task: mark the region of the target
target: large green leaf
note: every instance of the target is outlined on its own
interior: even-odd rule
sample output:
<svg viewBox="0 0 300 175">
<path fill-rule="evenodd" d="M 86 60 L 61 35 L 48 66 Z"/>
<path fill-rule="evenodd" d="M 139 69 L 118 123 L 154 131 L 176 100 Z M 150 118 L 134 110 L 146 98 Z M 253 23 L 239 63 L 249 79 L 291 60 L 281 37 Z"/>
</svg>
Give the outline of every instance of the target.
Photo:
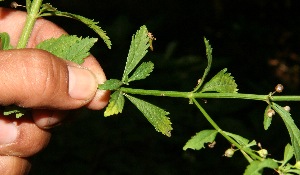
<svg viewBox="0 0 300 175">
<path fill-rule="evenodd" d="M 218 132 L 215 130 L 204 130 L 199 132 L 189 140 L 188 141 L 183 148 L 183 150 L 187 150 L 188 148 L 196 150 L 200 150 L 200 149 L 204 148 L 204 144 L 206 143 L 210 143 L 214 141 L 216 136 Z"/>
<path fill-rule="evenodd" d="M 169 119 L 166 115 L 170 114 L 166 111 L 152 104 L 134 97 L 127 94 L 125 96 L 142 112 L 147 119 L 155 128 L 158 132 L 160 132 L 169 137 L 171 136 L 171 129 L 172 131 L 171 123 Z"/>
<path fill-rule="evenodd" d="M 237 85 L 235 82 L 234 78 L 231 75 L 230 77 L 230 73 L 226 73 L 227 69 L 225 68 L 218 73 L 208 82 L 204 85 L 200 92 L 214 91 L 222 93 L 237 93 L 238 89 L 237 90 Z"/>
<path fill-rule="evenodd" d="M 284 109 L 284 108 L 277 104 L 276 103 L 272 103 L 272 108 L 280 115 L 286 126 L 290 136 L 292 145 L 294 150 L 295 156 L 297 161 L 300 161 L 300 131 L 294 122 L 294 121 L 291 116 L 289 112 Z"/>
</svg>

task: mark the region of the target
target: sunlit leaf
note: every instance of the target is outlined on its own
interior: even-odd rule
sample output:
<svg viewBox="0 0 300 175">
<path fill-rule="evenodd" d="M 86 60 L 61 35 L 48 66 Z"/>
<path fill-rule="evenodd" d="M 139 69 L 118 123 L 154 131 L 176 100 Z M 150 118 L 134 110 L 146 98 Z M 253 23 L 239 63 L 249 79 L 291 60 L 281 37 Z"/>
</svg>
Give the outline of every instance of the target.
<svg viewBox="0 0 300 175">
<path fill-rule="evenodd" d="M 235 93 L 238 91 L 237 86 L 234 79 L 230 74 L 231 73 L 226 73 L 227 69 L 225 68 L 218 73 L 208 82 L 204 85 L 201 91 L 201 92 L 214 91 L 222 93 Z"/>
<path fill-rule="evenodd" d="M 289 112 L 287 111 L 282 107 L 275 103 L 272 103 L 272 108 L 280 115 L 286 126 L 290 136 L 292 145 L 294 150 L 295 156 L 297 161 L 300 161 L 300 131 L 294 122 L 294 121 L 291 116 Z"/>
<path fill-rule="evenodd" d="M 120 80 L 114 79 L 110 79 L 106 81 L 105 80 L 104 84 L 100 84 L 98 87 L 98 89 L 103 90 L 115 90 L 119 88 L 119 87 L 123 85 L 123 84 Z"/>
<path fill-rule="evenodd" d="M 149 41 L 148 32 L 146 26 L 141 26 L 141 28 L 137 31 L 135 35 L 133 35 L 129 51 L 127 58 L 125 69 L 123 75 L 122 80 L 124 83 L 128 83 L 128 76 L 133 70 L 141 60 L 146 54 L 149 51 L 147 50 L 149 47 Z"/>
<path fill-rule="evenodd" d="M 267 130 L 268 130 L 269 126 L 270 127 L 272 120 L 273 116 L 270 116 L 271 114 L 270 110 L 272 110 L 271 105 L 268 105 L 266 109 L 265 110 L 264 117 L 263 126 L 264 124 L 264 129 Z"/>
<path fill-rule="evenodd" d="M 204 130 L 199 132 L 189 140 L 188 141 L 183 148 L 183 150 L 186 150 L 190 148 L 190 149 L 199 150 L 205 147 L 204 144 L 206 143 L 210 143 L 214 141 L 216 136 L 218 132 L 215 130 Z"/>
<path fill-rule="evenodd" d="M 244 171 L 244 175 L 262 175 L 264 167 L 265 168 L 267 168 L 274 169 L 278 167 L 277 163 L 274 160 L 270 159 L 265 159 L 262 161 L 252 161 L 247 167 L 245 173 Z"/>
<path fill-rule="evenodd" d="M 147 119 L 155 128 L 158 132 L 160 132 L 169 137 L 171 136 L 171 129 L 172 131 L 171 123 L 169 119 L 166 115 L 170 114 L 166 111 L 152 104 L 134 97 L 126 94 L 125 96 L 142 112 Z"/>
<path fill-rule="evenodd" d="M 122 113 L 123 108 L 124 106 L 125 100 L 122 92 L 120 91 L 116 91 L 112 94 L 111 94 L 110 98 L 109 103 L 104 113 L 105 118 L 106 117 L 120 113 Z"/>
<path fill-rule="evenodd" d="M 38 49 L 42 49 L 47 51 L 57 56 L 58 57 L 80 64 L 84 62 L 84 58 L 85 58 L 90 55 L 89 51 L 92 46 L 94 45 L 97 40 L 97 38 L 84 38 L 78 37 L 74 35 L 62 35 L 61 37 L 57 38 L 52 38 L 44 41 L 38 44 L 37 47 Z"/>
<path fill-rule="evenodd" d="M 153 70 L 154 68 L 154 64 L 151 62 L 145 62 L 143 63 L 139 66 L 128 80 L 128 82 L 134 81 L 137 80 L 145 79 L 146 77 L 150 75 L 150 74 Z"/>
</svg>

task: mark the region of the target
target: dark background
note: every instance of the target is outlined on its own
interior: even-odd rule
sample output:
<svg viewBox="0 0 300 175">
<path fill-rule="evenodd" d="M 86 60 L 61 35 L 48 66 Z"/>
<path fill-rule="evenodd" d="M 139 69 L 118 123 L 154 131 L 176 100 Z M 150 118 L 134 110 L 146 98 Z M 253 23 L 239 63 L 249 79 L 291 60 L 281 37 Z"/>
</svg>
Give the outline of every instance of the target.
<svg viewBox="0 0 300 175">
<path fill-rule="evenodd" d="M 79 14 L 99 21 L 102 28 L 106 30 L 112 41 L 112 50 L 107 49 L 102 41 L 97 43 L 92 52 L 99 60 L 108 78 L 121 78 L 130 43 L 131 37 L 141 25 L 145 24 L 157 39 L 154 43 L 154 52 L 149 53 L 146 59 L 150 60 L 155 63 L 155 69 L 150 78 L 132 85 L 137 88 L 188 91 L 192 90 L 197 81 L 201 77 L 206 66 L 205 49 L 203 41 L 204 36 L 209 40 L 213 48 L 213 64 L 209 78 L 225 67 L 235 77 L 240 93 L 269 94 L 279 82 L 285 85 L 284 94 L 299 94 L 300 50 L 299 26 L 300 20 L 299 1 L 293 0 L 279 0 L 275 2 L 271 0 L 201 0 L 195 1 L 147 0 L 133 0 L 129 1 L 115 0 L 71 0 L 51 1 L 51 4 L 60 10 Z M 188 139 L 200 130 L 212 128 L 195 106 L 189 105 L 187 99 L 174 99 L 158 97 L 142 97 L 169 111 L 173 126 L 172 137 L 168 138 L 157 132 L 152 127 L 137 109 L 127 101 L 123 114 L 107 118 L 103 118 L 103 111 L 90 111 L 86 110 L 74 111 L 74 120 L 54 129 L 52 140 L 47 148 L 39 154 L 32 158 L 32 175 L 51 174 L 77 175 L 82 174 L 90 175 L 95 174 L 114 175 L 125 174 L 158 174 L 162 175 L 197 174 L 213 175 L 236 174 L 241 174 L 247 165 L 246 161 L 238 151 L 232 159 L 223 157 L 224 151 L 231 146 L 221 137 L 217 136 L 217 146 L 213 149 L 206 148 L 200 151 L 183 151 L 182 148 Z M 271 128 L 264 132 L 262 122 L 266 103 L 253 101 L 239 100 L 210 100 L 206 104 L 202 103 L 205 109 L 224 130 L 240 134 L 249 139 L 254 139 L 262 144 L 275 159 L 282 159 L 284 146 L 290 140 L 284 125 L 279 117 L 274 118 Z M 70 34 L 97 37 L 91 30 L 74 20 L 55 17 L 47 18 L 55 22 L 67 30 Z M 288 102 L 281 105 L 290 105 L 295 122 L 299 124 L 299 104 Z"/>
</svg>

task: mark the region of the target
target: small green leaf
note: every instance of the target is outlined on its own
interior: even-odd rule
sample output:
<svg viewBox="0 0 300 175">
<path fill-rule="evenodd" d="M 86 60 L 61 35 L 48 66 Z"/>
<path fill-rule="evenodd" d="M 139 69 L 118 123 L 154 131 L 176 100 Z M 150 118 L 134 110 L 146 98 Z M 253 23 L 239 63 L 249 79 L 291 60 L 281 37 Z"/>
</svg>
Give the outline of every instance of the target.
<svg viewBox="0 0 300 175">
<path fill-rule="evenodd" d="M 104 113 L 105 118 L 106 117 L 120 113 L 122 113 L 123 108 L 124 106 L 125 100 L 122 92 L 120 91 L 116 91 L 112 94 L 111 94 L 110 98 L 109 103 Z"/>
<path fill-rule="evenodd" d="M 125 68 L 122 79 L 122 83 L 123 81 L 126 85 L 128 82 L 128 76 L 133 70 L 141 60 L 146 54 L 148 52 L 149 44 L 148 30 L 147 30 L 146 26 L 141 26 L 141 28 L 137 31 L 135 35 L 133 35 L 126 63 Z"/>
<path fill-rule="evenodd" d="M 119 88 L 119 87 L 123 85 L 123 83 L 119 80 L 115 79 L 111 79 L 106 81 L 105 80 L 104 84 L 100 84 L 98 87 L 99 90 L 115 90 Z"/>
<path fill-rule="evenodd" d="M 209 39 L 208 41 L 205 37 L 204 40 L 205 45 L 206 49 L 206 52 L 208 63 L 204 73 L 198 84 L 194 89 L 193 92 L 195 92 L 199 90 L 199 89 L 202 85 L 210 70 L 212 62 L 212 49 L 210 44 L 209 43 Z"/>
<path fill-rule="evenodd" d="M 244 171 L 244 175 L 262 175 L 264 167 L 265 168 L 276 169 L 278 166 L 276 162 L 274 160 L 270 159 L 265 159 L 262 161 L 252 161 L 247 167 L 245 173 Z"/>
<path fill-rule="evenodd" d="M 90 49 L 94 44 L 97 40 L 97 38 L 84 38 L 78 37 L 74 35 L 62 35 L 61 37 L 57 38 L 52 38 L 44 41 L 37 45 L 37 48 L 45 50 L 57 56 L 58 57 L 80 64 L 84 62 L 84 58 L 85 58 L 90 55 L 89 51 Z"/>
<path fill-rule="evenodd" d="M 188 141 L 183 148 L 183 150 L 187 150 L 188 148 L 196 150 L 200 150 L 200 149 L 204 148 L 204 144 L 206 143 L 210 143 L 214 141 L 216 136 L 218 132 L 215 130 L 204 130 L 199 132 L 189 140 Z"/>
<path fill-rule="evenodd" d="M 90 28 L 96 32 L 103 40 L 106 44 L 109 49 L 111 49 L 111 45 L 112 45 L 109 37 L 107 36 L 105 31 L 101 29 L 98 25 L 99 22 L 95 22 L 94 20 L 78 15 L 66 12 L 63 12 L 59 11 L 51 5 L 48 3 L 44 4 L 43 3 L 42 10 L 43 8 L 41 15 L 40 13 L 40 17 L 47 16 L 61 16 L 66 17 L 77 20 L 83 23 Z"/>
<path fill-rule="evenodd" d="M 0 32 L 1 48 L 3 50 L 8 50 L 13 48 L 10 44 L 10 36 L 7 34 L 9 33 L 3 32 L 1 34 Z"/>
<path fill-rule="evenodd" d="M 200 92 L 215 91 L 221 93 L 237 93 L 238 89 L 237 90 L 237 85 L 235 82 L 235 81 L 231 75 L 230 77 L 230 73 L 226 73 L 227 69 L 226 68 L 222 70 L 217 74 L 208 82 L 205 84 Z"/>
<path fill-rule="evenodd" d="M 27 109 L 16 106 L 13 105 L 9 106 L 5 106 L 3 113 L 3 115 L 7 116 L 10 115 L 15 114 L 16 118 L 19 118 L 23 116 L 24 115 L 25 115 L 26 110 Z"/>
<path fill-rule="evenodd" d="M 293 157 L 294 153 L 293 147 L 289 144 L 287 144 L 284 151 L 284 159 L 282 163 L 282 167 L 283 166 Z"/>
<path fill-rule="evenodd" d="M 272 103 L 272 108 L 280 115 L 286 126 L 290 136 L 292 145 L 293 147 L 296 159 L 296 161 L 300 161 L 300 131 L 294 122 L 294 121 L 291 116 L 289 112 L 285 110 L 284 109 L 284 108 L 275 103 Z"/>
<path fill-rule="evenodd" d="M 154 68 L 154 64 L 151 62 L 145 62 L 143 63 L 139 66 L 128 80 L 128 82 L 134 81 L 137 80 L 145 79 L 146 77 L 150 75 L 150 74 L 153 70 Z"/>
<path fill-rule="evenodd" d="M 248 139 L 244 138 L 241 136 L 231 133 L 224 131 L 224 133 L 228 136 L 232 138 L 241 145 L 244 146 L 248 145 L 249 141 Z"/>
<path fill-rule="evenodd" d="M 271 114 L 270 110 L 273 110 L 271 108 L 271 104 L 270 106 L 269 104 L 265 110 L 264 117 L 264 122 L 263 123 L 265 131 L 266 129 L 267 131 L 270 126 L 272 121 L 273 116 L 270 116 Z"/>
<path fill-rule="evenodd" d="M 169 137 L 171 136 L 171 129 L 172 131 L 171 123 L 169 119 L 166 115 L 170 114 L 166 111 L 152 104 L 134 97 L 127 94 L 125 96 L 140 110 L 147 119 L 154 127 L 157 131 Z"/>
</svg>

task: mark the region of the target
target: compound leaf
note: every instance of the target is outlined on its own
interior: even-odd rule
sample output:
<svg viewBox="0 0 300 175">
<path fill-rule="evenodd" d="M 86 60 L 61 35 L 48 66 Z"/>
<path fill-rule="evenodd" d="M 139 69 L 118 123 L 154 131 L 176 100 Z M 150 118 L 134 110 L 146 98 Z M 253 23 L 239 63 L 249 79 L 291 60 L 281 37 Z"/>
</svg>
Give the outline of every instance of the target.
<svg viewBox="0 0 300 175">
<path fill-rule="evenodd" d="M 149 51 L 147 50 L 149 47 L 149 40 L 148 32 L 146 26 L 141 26 L 139 30 L 137 31 L 135 35 L 133 35 L 126 63 L 125 68 L 122 79 L 122 80 L 126 85 L 128 82 L 128 76 L 146 54 Z"/>
<path fill-rule="evenodd" d="M 286 126 L 290 136 L 292 145 L 294 150 L 295 156 L 297 161 L 300 161 L 300 131 L 294 122 L 294 121 L 291 116 L 289 112 L 287 111 L 282 107 L 275 103 L 272 103 L 272 108 L 280 115 Z"/>
<path fill-rule="evenodd" d="M 206 143 L 210 143 L 214 141 L 217 134 L 218 133 L 217 130 L 204 130 L 199 132 L 189 140 L 188 141 L 183 148 L 183 150 L 187 150 L 188 148 L 196 150 L 200 150 L 200 149 L 204 148 L 204 144 Z"/>
<path fill-rule="evenodd" d="M 145 62 L 143 63 L 139 66 L 128 80 L 128 82 L 134 81 L 137 80 L 145 79 L 146 77 L 150 75 L 150 74 L 153 70 L 154 68 L 154 64 L 151 62 Z"/>
<path fill-rule="evenodd" d="M 79 21 L 83 23 L 90 28 L 96 32 L 103 40 L 106 44 L 109 49 L 111 49 L 111 45 L 112 45 L 109 37 L 107 36 L 105 31 L 101 29 L 98 25 L 99 22 L 95 22 L 94 20 L 78 15 L 66 12 L 59 11 L 51 5 L 48 3 L 44 4 L 43 3 L 40 13 L 40 17 L 47 16 L 61 16 L 71 18 Z"/>
<path fill-rule="evenodd" d="M 106 117 L 120 113 L 122 113 L 122 112 L 124 106 L 125 100 L 122 92 L 120 91 L 116 91 L 112 94 L 111 94 L 108 106 L 107 105 L 106 109 L 104 113 L 105 118 Z"/>
<path fill-rule="evenodd" d="M 215 75 L 210 81 L 205 84 L 200 92 L 215 91 L 221 93 L 237 93 L 238 89 L 237 90 L 237 85 L 235 82 L 234 78 L 231 75 L 230 77 L 230 73 L 226 73 L 227 69 L 225 68 Z"/>
<path fill-rule="evenodd" d="M 244 175 L 262 175 L 264 167 L 265 168 L 269 168 L 274 169 L 278 167 L 278 165 L 274 160 L 270 159 L 265 159 L 262 161 L 252 161 L 247 167 L 244 173 Z"/>
<path fill-rule="evenodd" d="M 171 123 L 169 119 L 166 115 L 170 114 L 166 111 L 152 104 L 134 97 L 127 94 L 125 96 L 140 110 L 147 119 L 154 127 L 157 131 L 169 137 L 171 136 L 171 129 L 172 131 Z"/>
<path fill-rule="evenodd" d="M 89 51 L 90 49 L 94 44 L 97 40 L 97 38 L 84 38 L 78 37 L 74 35 L 62 35 L 61 37 L 57 38 L 52 38 L 44 41 L 37 45 L 37 48 L 45 50 L 57 56 L 58 57 L 80 64 L 84 62 L 84 58 L 85 58 L 90 55 Z"/>
<path fill-rule="evenodd" d="M 119 88 L 119 87 L 123 85 L 122 81 L 115 79 L 110 79 L 106 81 L 105 80 L 104 84 L 100 84 L 98 87 L 98 89 L 103 90 L 115 90 Z"/>
</svg>

